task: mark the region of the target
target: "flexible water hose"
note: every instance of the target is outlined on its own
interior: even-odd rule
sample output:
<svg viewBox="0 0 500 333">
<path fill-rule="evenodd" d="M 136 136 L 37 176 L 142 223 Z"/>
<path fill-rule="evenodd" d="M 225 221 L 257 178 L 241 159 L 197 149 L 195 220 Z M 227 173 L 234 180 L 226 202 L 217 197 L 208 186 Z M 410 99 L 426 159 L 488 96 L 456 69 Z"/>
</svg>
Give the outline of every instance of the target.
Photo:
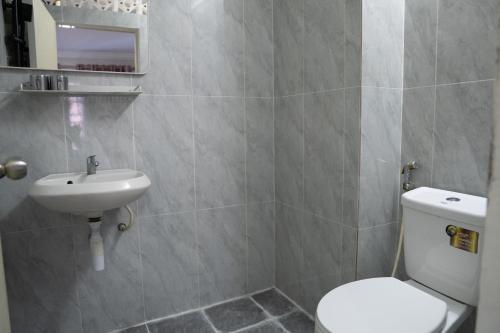
<svg viewBox="0 0 500 333">
<path fill-rule="evenodd" d="M 395 277 L 400 260 L 402 249 L 403 240 L 404 230 L 404 225 L 405 224 L 401 223 L 399 235 L 398 245 L 393 268 L 391 275 L 391 277 Z"/>
<path fill-rule="evenodd" d="M 118 230 L 123 232 L 126 231 L 132 227 L 135 221 L 135 216 L 131 208 L 127 205 L 125 207 L 129 214 L 129 220 L 128 224 L 122 223 L 118 224 Z"/>
</svg>

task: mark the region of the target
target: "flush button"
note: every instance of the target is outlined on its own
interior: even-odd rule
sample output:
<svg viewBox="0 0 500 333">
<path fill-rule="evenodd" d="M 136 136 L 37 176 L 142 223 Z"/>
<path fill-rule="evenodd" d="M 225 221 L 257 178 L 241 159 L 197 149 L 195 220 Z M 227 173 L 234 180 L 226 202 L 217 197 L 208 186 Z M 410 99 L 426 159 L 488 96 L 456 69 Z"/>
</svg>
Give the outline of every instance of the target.
<svg viewBox="0 0 500 333">
<path fill-rule="evenodd" d="M 450 197 L 446 198 L 447 201 L 456 202 L 462 201 L 461 200 L 461 199 L 454 197 Z"/>
</svg>

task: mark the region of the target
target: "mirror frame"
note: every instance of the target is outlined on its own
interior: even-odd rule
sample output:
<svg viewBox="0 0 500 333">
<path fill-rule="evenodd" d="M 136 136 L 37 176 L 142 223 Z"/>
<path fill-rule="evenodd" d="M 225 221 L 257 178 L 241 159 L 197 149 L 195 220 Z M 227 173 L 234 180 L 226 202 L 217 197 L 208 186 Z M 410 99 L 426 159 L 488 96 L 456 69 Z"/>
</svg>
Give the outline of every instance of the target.
<svg viewBox="0 0 500 333">
<path fill-rule="evenodd" d="M 82 70 L 64 69 L 51 69 L 37 68 L 27 67 L 5 66 L 0 66 L 0 70 L 9 69 L 15 70 L 34 71 L 50 72 L 52 73 L 56 72 L 73 73 L 84 73 L 100 74 L 98 73 L 109 75 L 109 74 L 118 75 L 123 75 L 142 76 L 147 74 L 150 69 L 151 63 L 151 46 L 150 31 L 151 24 L 149 16 L 149 9 L 148 11 L 147 31 L 148 37 L 147 54 L 146 65 L 144 70 L 139 72 L 123 72 L 101 71 Z M 149 0 L 150 4 L 153 0 Z"/>
</svg>

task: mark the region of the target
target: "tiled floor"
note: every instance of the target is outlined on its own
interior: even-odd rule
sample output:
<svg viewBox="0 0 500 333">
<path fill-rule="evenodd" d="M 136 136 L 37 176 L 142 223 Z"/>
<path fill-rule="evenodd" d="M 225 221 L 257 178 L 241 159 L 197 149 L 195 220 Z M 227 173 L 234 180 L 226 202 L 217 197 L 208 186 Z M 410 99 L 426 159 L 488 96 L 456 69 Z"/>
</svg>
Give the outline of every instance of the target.
<svg viewBox="0 0 500 333">
<path fill-rule="evenodd" d="M 220 333 L 226 332 L 249 333 L 314 333 L 314 322 L 304 313 L 297 308 L 276 290 L 271 289 L 266 291 L 246 297 L 224 303 L 201 310 L 132 328 L 122 331 L 122 333 Z"/>
</svg>

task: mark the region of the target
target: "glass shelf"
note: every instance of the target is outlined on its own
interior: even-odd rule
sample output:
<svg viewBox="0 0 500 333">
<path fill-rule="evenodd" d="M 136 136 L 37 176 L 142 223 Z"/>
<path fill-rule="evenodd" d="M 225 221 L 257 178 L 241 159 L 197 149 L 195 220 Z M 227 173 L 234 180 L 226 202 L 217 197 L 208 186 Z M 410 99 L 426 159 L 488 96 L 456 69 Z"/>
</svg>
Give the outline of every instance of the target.
<svg viewBox="0 0 500 333">
<path fill-rule="evenodd" d="M 87 95 L 124 95 L 135 96 L 139 95 L 143 92 L 141 86 L 104 86 L 82 85 L 70 85 L 68 90 L 39 90 L 27 89 L 22 83 L 18 91 L 22 93 L 35 94 L 58 95 L 76 96 Z"/>
</svg>

